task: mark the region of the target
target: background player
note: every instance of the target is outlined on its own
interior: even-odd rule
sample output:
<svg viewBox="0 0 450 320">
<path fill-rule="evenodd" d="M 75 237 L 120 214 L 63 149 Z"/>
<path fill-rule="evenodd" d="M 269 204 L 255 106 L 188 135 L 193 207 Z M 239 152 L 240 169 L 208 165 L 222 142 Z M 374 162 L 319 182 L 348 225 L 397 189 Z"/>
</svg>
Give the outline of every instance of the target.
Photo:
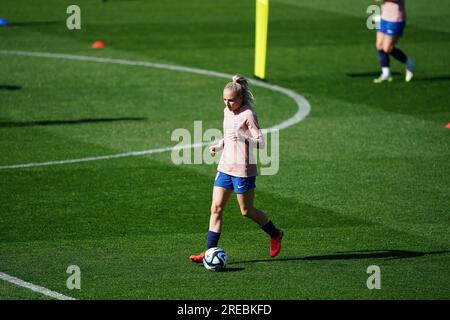
<svg viewBox="0 0 450 320">
<path fill-rule="evenodd" d="M 404 52 L 395 46 L 401 36 L 402 37 L 406 22 L 406 15 L 405 0 L 377 0 L 378 2 L 383 1 L 381 8 L 381 19 L 378 29 L 377 27 L 376 45 L 382 70 L 380 77 L 374 79 L 374 83 L 381 83 L 385 81 L 392 82 L 392 78 L 390 68 L 390 55 L 402 63 L 406 65 L 406 72 L 405 79 L 408 83 L 413 77 L 414 65 L 413 61 L 408 58 Z"/>
</svg>

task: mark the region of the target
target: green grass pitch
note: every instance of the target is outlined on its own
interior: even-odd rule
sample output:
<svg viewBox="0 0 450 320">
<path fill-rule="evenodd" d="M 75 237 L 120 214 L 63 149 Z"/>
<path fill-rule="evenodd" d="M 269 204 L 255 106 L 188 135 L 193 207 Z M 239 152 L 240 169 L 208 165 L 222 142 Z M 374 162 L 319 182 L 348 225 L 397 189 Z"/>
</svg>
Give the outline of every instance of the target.
<svg viewBox="0 0 450 320">
<path fill-rule="evenodd" d="M 258 177 L 255 205 L 268 213 L 274 222 L 286 231 L 280 256 L 272 260 L 268 254 L 269 239 L 254 223 L 243 219 L 233 196 L 224 213 L 224 227 L 220 243 L 229 255 L 228 272 L 214 273 L 188 261 L 188 256 L 204 248 L 216 165 L 173 165 L 169 153 L 49 166 L 0 170 L 0 272 L 78 299 L 450 299 L 450 129 L 444 128 L 450 121 L 450 19 L 450 2 L 443 0 L 407 1 L 409 20 L 400 46 L 418 63 L 413 82 L 403 82 L 403 66 L 392 59 L 394 82 L 376 86 L 371 81 L 379 72 L 374 31 L 366 28 L 368 0 L 324 1 L 271 0 L 267 75 L 269 82 L 298 92 L 311 103 L 311 114 L 301 122 L 280 132 L 280 168 L 277 175 Z M 202 75 L 134 66 L 0 54 L 0 166 L 83 158 L 174 146 L 169 136 L 177 128 L 193 129 L 193 121 L 203 121 L 204 128 L 222 128 L 222 89 L 227 80 Z M 253 74 L 255 4 L 253 0 L 77 1 L 81 9 L 81 30 L 66 29 L 66 9 L 72 0 L 2 0 L 0 15 L 10 21 L 10 26 L 0 28 L 0 50 L 46 52 L 163 63 L 228 73 Z M 282 94 L 254 86 L 259 122 L 266 128 L 292 117 L 297 110 L 294 101 Z M 0 299 L 46 299 L 50 298 L 0 279 Z M 68 265 L 78 265 L 81 270 L 81 290 L 69 290 L 66 285 Z M 381 272 L 381 289 L 369 290 L 366 285 L 368 266 L 379 265 Z M 106 48 L 97 51 L 89 46 L 96 40 L 106 41 Z"/>
</svg>

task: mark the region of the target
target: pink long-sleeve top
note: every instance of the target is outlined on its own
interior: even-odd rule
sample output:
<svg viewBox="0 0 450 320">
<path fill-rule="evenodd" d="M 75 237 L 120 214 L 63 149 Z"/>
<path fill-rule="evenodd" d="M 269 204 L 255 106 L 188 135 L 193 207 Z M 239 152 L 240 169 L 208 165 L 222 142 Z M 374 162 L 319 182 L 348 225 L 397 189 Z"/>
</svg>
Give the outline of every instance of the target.
<svg viewBox="0 0 450 320">
<path fill-rule="evenodd" d="M 406 20 L 405 0 L 399 0 L 391 1 L 385 0 L 381 7 L 381 18 L 386 21 L 395 22 L 402 22 Z"/>
<path fill-rule="evenodd" d="M 223 150 L 218 167 L 218 171 L 237 177 L 251 177 L 257 175 L 257 168 L 255 159 L 252 150 L 255 148 L 264 148 L 265 144 L 263 135 L 259 126 L 257 118 L 251 107 L 244 105 L 234 112 L 229 110 L 228 108 L 224 108 L 223 132 L 224 136 L 216 146 L 218 151 Z M 233 136 L 237 132 L 240 137 L 239 141 L 234 141 Z"/>
</svg>

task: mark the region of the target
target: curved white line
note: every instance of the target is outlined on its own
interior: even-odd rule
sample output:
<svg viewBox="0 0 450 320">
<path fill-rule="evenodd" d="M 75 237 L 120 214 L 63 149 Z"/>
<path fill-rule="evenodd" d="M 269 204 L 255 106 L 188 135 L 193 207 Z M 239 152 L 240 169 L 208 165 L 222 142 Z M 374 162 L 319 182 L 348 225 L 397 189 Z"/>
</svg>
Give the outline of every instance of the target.
<svg viewBox="0 0 450 320">
<path fill-rule="evenodd" d="M 162 69 L 203 75 L 227 79 L 231 79 L 233 75 L 229 74 L 212 71 L 167 64 L 155 63 L 143 61 L 136 61 L 120 59 L 105 58 L 67 54 L 61 54 L 41 52 L 13 51 L 11 50 L 0 50 L 0 54 L 7 55 L 24 56 L 59 59 L 83 61 L 118 64 Z M 8 165 L 0 166 L 0 169 L 11 169 L 74 163 L 103 160 L 133 156 L 139 156 L 159 153 L 171 151 L 179 149 L 185 149 L 201 147 L 210 143 L 208 142 L 187 145 L 182 147 L 178 146 L 123 153 L 101 156 L 76 159 L 22 164 Z M 294 91 L 279 86 L 266 83 L 262 81 L 249 79 L 252 85 L 264 88 L 287 95 L 293 99 L 297 105 L 298 110 L 294 116 L 283 122 L 269 128 L 261 130 L 265 133 L 275 130 L 281 130 L 296 124 L 304 119 L 309 113 L 311 108 L 309 103 L 305 98 Z"/>
</svg>

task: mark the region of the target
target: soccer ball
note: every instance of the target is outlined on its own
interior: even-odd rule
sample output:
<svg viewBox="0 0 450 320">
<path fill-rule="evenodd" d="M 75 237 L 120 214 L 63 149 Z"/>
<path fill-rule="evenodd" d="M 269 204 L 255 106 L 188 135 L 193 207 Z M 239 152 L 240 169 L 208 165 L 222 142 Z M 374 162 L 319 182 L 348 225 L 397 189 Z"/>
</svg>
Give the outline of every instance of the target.
<svg viewBox="0 0 450 320">
<path fill-rule="evenodd" d="M 227 262 L 227 255 L 225 251 L 221 248 L 217 247 L 214 247 L 207 250 L 206 249 L 205 255 L 203 259 L 203 263 L 206 269 L 211 270 L 218 271 L 222 271 L 225 269 Z"/>
</svg>

